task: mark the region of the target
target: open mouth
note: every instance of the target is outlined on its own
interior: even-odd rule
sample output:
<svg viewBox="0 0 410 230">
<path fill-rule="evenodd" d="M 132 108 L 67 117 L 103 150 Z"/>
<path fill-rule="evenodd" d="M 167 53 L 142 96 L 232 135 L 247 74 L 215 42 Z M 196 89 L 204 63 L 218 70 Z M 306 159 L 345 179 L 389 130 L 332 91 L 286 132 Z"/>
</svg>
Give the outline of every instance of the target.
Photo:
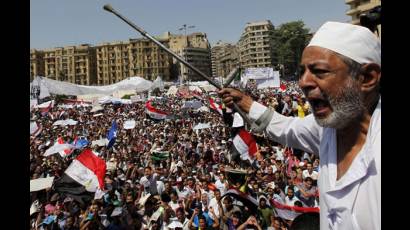
<svg viewBox="0 0 410 230">
<path fill-rule="evenodd" d="M 309 99 L 309 103 L 311 104 L 313 111 L 316 116 L 324 116 L 326 112 L 330 110 L 330 103 L 326 100 L 317 98 L 311 99 Z"/>
</svg>

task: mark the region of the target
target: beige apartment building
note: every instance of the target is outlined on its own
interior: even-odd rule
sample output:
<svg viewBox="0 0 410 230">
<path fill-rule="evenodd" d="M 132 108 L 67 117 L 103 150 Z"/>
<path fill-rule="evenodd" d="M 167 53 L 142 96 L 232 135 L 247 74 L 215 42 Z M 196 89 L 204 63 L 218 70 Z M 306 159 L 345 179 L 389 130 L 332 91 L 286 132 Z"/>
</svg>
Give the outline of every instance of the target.
<svg viewBox="0 0 410 230">
<path fill-rule="evenodd" d="M 129 51 L 128 46 L 130 45 L 126 42 L 114 42 L 112 43 L 105 43 L 95 46 L 96 54 L 96 65 L 97 85 L 105 85 L 112 84 L 121 80 L 124 78 L 129 77 Z"/>
<path fill-rule="evenodd" d="M 352 17 L 352 19 L 351 23 L 357 25 L 361 24 L 360 23 L 360 14 L 365 13 L 369 11 L 375 7 L 381 5 L 381 0 L 345 0 L 345 3 L 350 6 L 350 10 L 349 8 L 346 13 L 347 15 Z"/>
<path fill-rule="evenodd" d="M 165 51 L 153 42 L 147 39 L 130 39 L 129 43 L 130 43 L 129 49 L 130 55 L 130 72 L 129 72 L 131 76 L 140 76 L 152 81 L 156 79 L 159 75 L 165 81 L 170 81 L 175 77 L 171 75 L 172 61 L 172 56 Z M 160 42 L 166 47 L 169 48 L 168 40 L 160 38 L 155 38 Z"/>
<path fill-rule="evenodd" d="M 44 50 L 44 76 L 54 80 L 65 81 L 76 84 L 87 85 L 96 85 L 95 58 L 95 49 L 87 44 L 82 45 L 62 47 L 52 49 Z"/>
<path fill-rule="evenodd" d="M 159 75 L 165 81 L 170 81 L 176 79 L 180 73 L 184 74 L 185 79 L 194 80 L 202 79 L 182 64 L 177 64 L 176 58 L 174 58 L 153 42 L 144 38 L 139 38 L 126 41 L 108 43 L 103 43 L 96 46 L 86 45 L 61 47 L 40 51 L 34 50 L 30 51 L 31 56 L 30 61 L 30 77 L 41 75 L 51 79 L 85 85 L 106 85 L 115 83 L 132 76 L 139 76 L 149 80 L 155 80 Z M 193 33 L 187 36 L 181 35 L 173 35 L 168 32 L 163 36 L 155 38 L 164 45 L 179 55 L 207 75 L 210 76 L 211 71 L 210 50 L 210 46 L 205 33 Z"/>
<path fill-rule="evenodd" d="M 33 49 L 31 49 L 30 52 L 30 81 L 31 81 L 37 76 L 44 76 L 44 52 L 39 50 Z"/>
<path fill-rule="evenodd" d="M 239 56 L 238 47 L 229 43 L 218 42 L 212 49 L 212 69 L 213 77 L 226 77 L 232 69 L 239 66 Z"/>
<path fill-rule="evenodd" d="M 247 23 L 244 31 L 242 34 L 238 43 L 239 49 L 239 56 L 240 64 L 242 68 L 256 67 L 272 67 L 274 63 L 273 62 L 273 37 L 274 27 L 270 20 L 260 21 Z"/>
<path fill-rule="evenodd" d="M 208 76 L 211 76 L 211 51 L 209 42 L 205 33 L 193 33 L 186 36 L 184 35 L 173 35 L 168 33 L 163 36 L 169 39 L 169 48 L 174 52 L 185 59 L 189 63 L 195 67 Z M 198 80 L 202 80 L 202 78 L 187 67 L 181 63 L 177 64 L 177 60 L 174 58 L 172 62 L 178 66 L 177 74 L 183 77 L 184 81 L 189 80 L 193 81 Z"/>
<path fill-rule="evenodd" d="M 220 41 L 218 41 L 211 49 L 211 69 L 212 77 L 215 78 L 219 77 L 218 72 L 218 71 L 220 68 L 220 64 L 219 62 L 220 58 L 219 58 L 223 43 Z"/>
<path fill-rule="evenodd" d="M 125 42 L 104 43 L 96 46 L 97 74 L 98 85 L 106 85 L 115 83 L 132 76 L 139 76 L 149 80 L 155 80 L 157 76 L 161 76 L 163 80 L 167 81 L 171 80 L 171 74 L 172 60 L 171 56 L 161 49 L 153 42 L 147 39 L 140 38 L 138 39 L 130 39 L 129 41 Z M 168 40 L 159 39 L 160 42 L 166 46 L 168 46 Z"/>
</svg>

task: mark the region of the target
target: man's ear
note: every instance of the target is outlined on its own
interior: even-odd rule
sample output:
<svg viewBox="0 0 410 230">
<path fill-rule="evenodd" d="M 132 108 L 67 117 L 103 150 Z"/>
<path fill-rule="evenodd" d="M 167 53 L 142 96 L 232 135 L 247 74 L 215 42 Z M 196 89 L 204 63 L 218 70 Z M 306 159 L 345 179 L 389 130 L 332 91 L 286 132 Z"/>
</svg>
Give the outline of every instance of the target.
<svg viewBox="0 0 410 230">
<path fill-rule="evenodd" d="M 367 93 L 373 91 L 378 87 L 379 87 L 381 76 L 381 68 L 378 64 L 372 63 L 367 63 L 369 64 L 364 64 L 361 68 L 361 73 L 359 78 L 361 82 L 361 89 L 362 91 Z"/>
</svg>

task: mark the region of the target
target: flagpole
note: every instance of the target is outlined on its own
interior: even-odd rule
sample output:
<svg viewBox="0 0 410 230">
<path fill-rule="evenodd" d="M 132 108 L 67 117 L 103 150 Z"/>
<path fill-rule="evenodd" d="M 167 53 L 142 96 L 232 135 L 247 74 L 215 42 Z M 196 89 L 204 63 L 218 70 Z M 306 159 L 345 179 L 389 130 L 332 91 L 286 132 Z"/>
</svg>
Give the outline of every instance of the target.
<svg viewBox="0 0 410 230">
<path fill-rule="evenodd" d="M 149 34 L 141 28 L 136 25 L 114 10 L 111 5 L 107 4 L 108 5 L 104 5 L 103 9 L 107 11 L 112 13 L 121 19 L 145 37 L 152 41 L 160 47 L 169 54 L 176 58 L 179 61 L 184 64 L 196 73 L 201 77 L 206 80 L 212 85 L 216 87 L 217 89 L 221 90 L 222 86 L 217 84 L 213 79 L 208 76 L 182 58 L 166 47 L 160 42 L 154 38 Z M 240 108 L 236 103 L 233 103 L 233 106 L 236 111 L 243 117 L 244 121 L 250 125 L 252 124 L 252 123 L 248 117 Z"/>
</svg>

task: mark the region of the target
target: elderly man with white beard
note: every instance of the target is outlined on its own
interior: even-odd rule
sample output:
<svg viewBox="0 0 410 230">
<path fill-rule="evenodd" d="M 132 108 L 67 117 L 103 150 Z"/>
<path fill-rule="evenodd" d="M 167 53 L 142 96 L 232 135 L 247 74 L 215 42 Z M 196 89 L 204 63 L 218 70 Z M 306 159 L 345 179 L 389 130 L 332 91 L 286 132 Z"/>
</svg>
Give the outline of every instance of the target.
<svg viewBox="0 0 410 230">
<path fill-rule="evenodd" d="M 320 158 L 320 174 L 318 182 L 320 194 L 320 229 L 381 229 L 381 101 L 380 90 L 381 68 L 381 44 L 379 39 L 366 28 L 345 23 L 327 22 L 317 31 L 310 42 L 304 50 L 301 60 L 301 72 L 299 84 L 312 108 L 313 114 L 302 118 L 286 117 L 256 102 L 249 96 L 237 90 L 228 88 L 222 89 L 219 93 L 226 105 L 231 106 L 235 101 L 241 109 L 247 113 L 252 121 L 256 131 L 266 131 L 271 138 L 279 143 L 311 153 L 318 154 Z"/>
</svg>

